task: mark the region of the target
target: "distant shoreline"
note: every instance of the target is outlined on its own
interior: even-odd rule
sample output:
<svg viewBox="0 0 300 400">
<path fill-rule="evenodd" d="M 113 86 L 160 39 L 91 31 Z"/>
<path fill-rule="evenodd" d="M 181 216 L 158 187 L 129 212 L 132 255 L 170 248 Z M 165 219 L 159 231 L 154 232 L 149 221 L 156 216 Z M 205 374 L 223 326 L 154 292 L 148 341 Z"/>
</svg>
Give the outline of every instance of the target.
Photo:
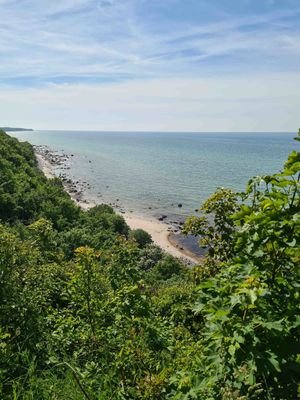
<svg viewBox="0 0 300 400">
<path fill-rule="evenodd" d="M 20 132 L 33 131 L 33 129 L 29 128 L 22 128 L 6 127 L 0 127 L 0 130 L 2 130 L 6 132 Z"/>
<path fill-rule="evenodd" d="M 196 255 L 186 248 L 179 244 L 174 237 L 174 234 L 171 238 L 170 226 L 153 218 L 149 218 L 125 211 L 121 213 L 118 209 L 114 211 L 123 216 L 126 222 L 131 229 L 142 229 L 150 234 L 154 243 L 168 253 L 191 264 L 198 264 L 202 262 L 203 258 Z M 35 152 L 39 167 L 47 178 L 51 179 L 57 176 L 54 171 L 53 165 L 36 149 Z M 69 185 L 65 183 L 64 188 L 75 202 L 83 209 L 88 209 L 98 204 L 94 201 L 83 199 L 81 197 L 77 190 L 74 191 L 70 189 Z"/>
</svg>

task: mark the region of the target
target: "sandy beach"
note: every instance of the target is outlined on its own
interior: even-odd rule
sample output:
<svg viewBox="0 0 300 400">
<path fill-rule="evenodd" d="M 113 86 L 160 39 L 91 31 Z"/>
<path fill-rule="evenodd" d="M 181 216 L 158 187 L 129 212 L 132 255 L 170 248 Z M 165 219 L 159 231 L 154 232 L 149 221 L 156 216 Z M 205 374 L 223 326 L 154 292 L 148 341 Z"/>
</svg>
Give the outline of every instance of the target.
<svg viewBox="0 0 300 400">
<path fill-rule="evenodd" d="M 47 160 L 41 155 L 36 152 L 35 151 L 35 155 L 37 159 L 38 165 L 38 166 L 40 169 L 48 179 L 54 178 L 56 175 L 54 174 L 52 166 L 48 160 Z"/>
<path fill-rule="evenodd" d="M 120 213 L 117 209 L 116 212 L 123 216 L 126 222 L 131 229 L 142 229 L 150 234 L 154 243 L 168 253 L 190 264 L 196 264 L 201 263 L 201 258 L 196 256 L 187 250 L 177 244 L 175 240 L 170 241 L 170 226 L 153 218 L 147 218 L 130 213 Z M 46 177 L 50 179 L 56 177 L 53 166 L 43 155 L 36 152 L 36 156 L 39 168 L 42 170 Z M 88 209 L 95 206 L 97 203 L 90 201 L 81 199 L 75 194 L 70 191 L 68 186 L 64 185 L 65 189 L 70 195 L 73 200 L 83 209 Z"/>
<path fill-rule="evenodd" d="M 201 262 L 200 258 L 193 257 L 192 255 L 187 254 L 187 251 L 180 249 L 174 242 L 174 245 L 170 242 L 169 237 L 170 234 L 168 225 L 158 221 L 154 219 L 145 219 L 144 217 L 140 217 L 133 214 L 128 214 L 124 213 L 126 214 L 122 214 L 126 222 L 131 229 L 142 229 L 149 233 L 152 237 L 153 242 L 167 252 L 172 255 L 179 258 L 184 259 L 194 264 Z"/>
</svg>

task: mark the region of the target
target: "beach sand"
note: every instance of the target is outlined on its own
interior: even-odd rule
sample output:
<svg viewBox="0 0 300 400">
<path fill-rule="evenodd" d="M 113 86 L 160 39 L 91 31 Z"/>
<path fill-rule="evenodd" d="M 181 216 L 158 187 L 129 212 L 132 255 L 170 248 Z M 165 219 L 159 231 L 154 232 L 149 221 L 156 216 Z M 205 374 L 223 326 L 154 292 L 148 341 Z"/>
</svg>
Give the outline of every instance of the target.
<svg viewBox="0 0 300 400">
<path fill-rule="evenodd" d="M 140 217 L 133 214 L 122 214 L 126 222 L 131 229 L 142 229 L 150 234 L 154 243 L 170 254 L 174 256 L 188 261 L 193 264 L 200 263 L 201 259 L 188 253 L 188 251 L 184 250 L 180 250 L 175 242 L 171 243 L 169 239 L 170 233 L 168 229 L 169 225 L 160 222 L 153 219 L 145 219 L 145 217 Z"/>
<path fill-rule="evenodd" d="M 48 179 L 54 178 L 56 176 L 54 173 L 51 163 L 47 160 L 41 155 L 37 153 L 35 153 L 35 154 L 38 164 L 39 169 L 41 170 Z"/>
<path fill-rule="evenodd" d="M 132 213 L 123 213 L 119 215 L 123 216 L 126 222 L 131 229 L 142 229 L 150 234 L 154 243 L 168 253 L 190 264 L 198 264 L 202 262 L 201 258 L 196 256 L 187 250 L 180 247 L 176 242 L 173 235 L 172 243 L 170 240 L 170 232 L 169 230 L 170 226 L 153 218 L 147 218 L 140 216 L 138 216 Z M 42 170 L 46 177 L 50 179 L 56 177 L 51 163 L 40 154 L 36 152 L 36 156 L 39 168 Z M 73 200 L 83 209 L 88 209 L 96 205 L 96 203 L 91 201 L 78 199 L 74 193 L 70 193 L 64 184 L 65 189 L 70 195 Z M 114 210 L 118 213 L 118 210 Z"/>
</svg>

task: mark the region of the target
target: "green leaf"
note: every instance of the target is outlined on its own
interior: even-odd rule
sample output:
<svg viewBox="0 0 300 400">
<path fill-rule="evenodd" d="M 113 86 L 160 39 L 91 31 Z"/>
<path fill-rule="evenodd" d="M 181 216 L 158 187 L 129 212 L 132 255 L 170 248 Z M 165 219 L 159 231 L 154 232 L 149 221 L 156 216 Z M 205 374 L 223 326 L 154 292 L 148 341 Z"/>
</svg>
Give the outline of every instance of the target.
<svg viewBox="0 0 300 400">
<path fill-rule="evenodd" d="M 268 358 L 269 362 L 270 362 L 277 372 L 281 372 L 280 366 L 276 356 L 274 355 L 272 355 L 272 356 Z"/>
<path fill-rule="evenodd" d="M 295 246 L 297 242 L 295 238 L 290 242 L 287 242 L 287 245 L 290 247 L 295 247 Z"/>
<path fill-rule="evenodd" d="M 232 356 L 234 356 L 234 355 L 236 351 L 236 347 L 234 345 L 230 345 L 228 349 L 229 354 Z"/>
</svg>

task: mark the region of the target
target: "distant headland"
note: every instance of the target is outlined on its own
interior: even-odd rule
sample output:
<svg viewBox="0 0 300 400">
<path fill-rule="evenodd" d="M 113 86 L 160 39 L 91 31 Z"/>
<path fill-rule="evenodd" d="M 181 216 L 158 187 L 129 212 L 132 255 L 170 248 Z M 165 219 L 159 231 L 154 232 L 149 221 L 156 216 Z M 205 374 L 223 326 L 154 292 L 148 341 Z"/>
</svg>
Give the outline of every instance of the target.
<svg viewBox="0 0 300 400">
<path fill-rule="evenodd" d="M 33 129 L 29 128 L 23 128 L 7 127 L 0 127 L 0 130 L 4 130 L 5 132 L 18 131 L 33 131 Z"/>
</svg>

